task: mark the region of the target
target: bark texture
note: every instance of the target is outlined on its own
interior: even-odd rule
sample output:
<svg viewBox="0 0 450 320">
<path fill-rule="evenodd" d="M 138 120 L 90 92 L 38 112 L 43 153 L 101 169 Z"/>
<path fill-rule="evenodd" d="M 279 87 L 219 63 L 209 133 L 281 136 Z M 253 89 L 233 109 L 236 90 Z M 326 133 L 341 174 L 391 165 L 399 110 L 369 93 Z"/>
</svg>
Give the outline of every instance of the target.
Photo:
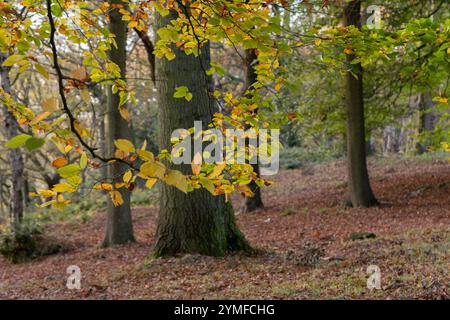
<svg viewBox="0 0 450 320">
<path fill-rule="evenodd" d="M 367 167 L 366 153 L 365 132 L 364 106 L 363 95 L 363 71 L 360 64 L 351 64 L 355 57 L 350 54 L 347 59 L 347 67 L 353 72 L 347 72 L 346 79 L 345 100 L 347 120 L 347 154 L 348 176 L 349 195 L 352 206 L 357 207 L 368 207 L 378 203 L 373 193 L 370 185 Z M 361 0 L 349 2 L 345 8 L 345 26 L 353 25 L 361 28 Z"/>
<path fill-rule="evenodd" d="M 123 244 L 135 241 L 133 230 L 130 203 L 130 191 L 124 187 L 119 190 L 125 203 L 119 206 L 114 206 L 109 196 L 107 202 L 107 218 L 106 233 L 103 245 L 108 246 Z M 119 139 L 131 139 L 131 132 L 127 121 L 120 116 L 119 107 L 119 103 L 120 99 L 118 94 L 114 94 L 109 86 L 107 94 L 107 152 L 110 157 L 114 155 L 115 151 L 114 140 Z M 113 46 L 109 53 L 111 61 L 117 64 L 120 68 L 122 77 L 125 78 L 126 68 L 126 51 L 127 29 L 127 23 L 122 20 L 122 14 L 116 9 L 111 9 L 109 26 L 110 30 L 115 36 L 117 48 Z M 123 173 L 127 170 L 126 165 L 122 164 L 116 162 L 108 166 L 108 177 L 111 178 L 113 183 L 122 182 Z M 111 0 L 110 4 L 125 4 L 120 0 Z"/>
<path fill-rule="evenodd" d="M 13 227 L 21 223 L 23 218 L 24 204 L 23 194 L 24 184 L 24 162 L 21 148 L 9 150 L 9 155 L 11 167 L 10 203 L 9 208 L 11 223 Z M 20 134 L 20 128 L 16 119 L 6 106 L 4 106 L 3 111 L 4 111 L 5 127 L 5 138 L 8 140 Z M 10 68 L 1 66 L 8 56 L 0 52 L 0 63 L 1 85 L 3 90 L 12 95 L 11 85 L 9 75 Z"/>
<path fill-rule="evenodd" d="M 245 52 L 244 70 L 245 78 L 244 88 L 244 92 L 248 90 L 257 80 L 257 75 L 255 71 L 255 64 L 257 61 L 257 55 L 255 49 L 246 49 Z M 254 181 L 249 184 L 250 190 L 254 193 L 253 197 L 249 197 L 245 199 L 244 212 L 251 212 L 263 207 L 263 204 L 261 192 L 261 189 Z M 257 163 L 252 165 L 254 173 L 255 171 L 259 176 L 260 172 L 259 164 Z"/>
<path fill-rule="evenodd" d="M 439 120 L 439 115 L 431 111 L 435 104 L 432 99 L 431 93 L 425 93 L 419 95 L 418 99 L 419 99 L 418 105 L 420 116 L 420 120 L 418 132 L 420 136 L 431 132 L 436 129 L 436 126 Z M 422 154 L 427 152 L 429 147 L 432 143 L 426 136 L 423 141 L 419 141 L 416 145 L 416 150 L 418 154 Z"/>
<path fill-rule="evenodd" d="M 180 253 L 193 253 L 216 256 L 224 255 L 227 251 L 242 250 L 250 250 L 249 246 L 236 225 L 233 209 L 230 202 L 225 202 L 224 196 L 214 196 L 204 189 L 197 190 L 186 194 L 171 186 L 161 184 L 160 209 L 154 251 L 154 256 L 168 256 Z M 159 139 L 160 148 L 171 150 L 170 138 L 173 130 L 181 128 L 189 129 L 194 126 L 194 121 L 202 121 L 204 128 L 211 122 L 213 113 L 217 111 L 217 106 L 207 91 L 212 89 L 211 79 L 204 74 L 210 63 L 210 53 L 209 44 L 202 47 L 200 58 L 188 55 L 178 49 L 174 49 L 176 56 L 175 60 L 157 59 L 156 64 L 156 74 L 161 81 L 157 81 L 157 92 L 159 111 L 158 115 L 160 124 Z M 187 86 L 193 95 L 192 101 L 188 102 L 184 99 L 178 99 L 173 97 L 176 87 Z M 165 17 L 158 16 L 156 22 L 157 28 L 163 27 L 176 17 L 174 12 Z M 184 173 L 191 173 L 190 165 L 175 165 L 171 164 L 170 168 L 179 170 Z"/>
</svg>

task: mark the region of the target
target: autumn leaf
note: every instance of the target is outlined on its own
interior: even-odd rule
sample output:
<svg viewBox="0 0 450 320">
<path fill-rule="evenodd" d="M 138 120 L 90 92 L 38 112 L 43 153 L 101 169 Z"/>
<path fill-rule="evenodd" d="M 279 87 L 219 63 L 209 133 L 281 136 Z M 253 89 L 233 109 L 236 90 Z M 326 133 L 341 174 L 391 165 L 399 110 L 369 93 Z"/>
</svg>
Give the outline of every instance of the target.
<svg viewBox="0 0 450 320">
<path fill-rule="evenodd" d="M 164 174 L 166 170 L 165 166 L 162 163 L 154 161 L 156 162 L 147 162 L 143 164 L 140 168 L 140 170 L 139 175 L 145 178 L 152 178 L 156 177 L 161 179 L 164 178 Z"/>
<path fill-rule="evenodd" d="M 226 166 L 227 165 L 223 162 L 219 163 L 217 163 L 214 168 L 213 171 L 209 174 L 208 178 L 211 179 L 217 178 L 222 172 Z"/>
<path fill-rule="evenodd" d="M 150 189 L 154 186 L 157 181 L 158 180 L 154 178 L 150 178 L 146 181 L 145 188 L 146 186 L 149 190 Z"/>
<path fill-rule="evenodd" d="M 42 106 L 43 111 L 52 113 L 53 112 L 57 111 L 59 108 L 59 100 L 56 98 L 50 98 L 43 101 L 41 106 Z"/>
<path fill-rule="evenodd" d="M 81 170 L 80 166 L 76 164 L 69 164 L 58 169 L 57 172 L 62 178 L 68 178 L 77 175 Z"/>
<path fill-rule="evenodd" d="M 132 174 L 131 170 L 127 170 L 123 176 L 123 180 L 125 183 L 129 183 L 130 182 L 133 175 Z"/>
<path fill-rule="evenodd" d="M 171 185 L 175 187 L 181 191 L 185 193 L 187 193 L 187 189 L 188 185 L 186 177 L 179 171 L 177 170 L 171 170 L 168 175 L 164 177 L 164 181 L 169 185 Z"/>
<path fill-rule="evenodd" d="M 112 184 L 106 183 L 100 183 L 102 184 L 95 185 L 94 188 L 96 190 L 102 190 L 109 191 L 113 189 L 113 188 Z"/>
<path fill-rule="evenodd" d="M 198 175 L 200 173 L 202 165 L 202 157 L 200 152 L 197 152 L 194 156 L 194 157 L 191 164 L 192 171 L 194 175 Z"/>
<path fill-rule="evenodd" d="M 52 166 L 56 168 L 60 168 L 68 164 L 68 159 L 64 157 L 59 157 L 61 158 L 58 158 L 52 161 Z"/>
<path fill-rule="evenodd" d="M 115 146 L 120 150 L 125 152 L 126 153 L 130 153 L 135 151 L 135 147 L 134 147 L 133 143 L 128 140 L 124 139 L 118 139 L 114 141 Z"/>
<path fill-rule="evenodd" d="M 112 201 L 115 207 L 122 205 L 124 202 L 122 196 L 120 192 L 116 190 L 114 190 L 109 193 Z"/>
</svg>

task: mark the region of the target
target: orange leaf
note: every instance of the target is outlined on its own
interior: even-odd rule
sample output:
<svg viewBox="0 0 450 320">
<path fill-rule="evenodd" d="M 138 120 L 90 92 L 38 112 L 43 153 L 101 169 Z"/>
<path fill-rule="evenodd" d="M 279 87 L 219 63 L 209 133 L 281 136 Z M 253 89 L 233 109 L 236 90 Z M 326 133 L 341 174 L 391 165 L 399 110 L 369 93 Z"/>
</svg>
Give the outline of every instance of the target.
<svg viewBox="0 0 450 320">
<path fill-rule="evenodd" d="M 64 166 L 68 164 L 68 162 L 67 158 L 61 157 L 56 159 L 52 162 L 52 166 L 56 168 L 59 168 Z"/>
</svg>

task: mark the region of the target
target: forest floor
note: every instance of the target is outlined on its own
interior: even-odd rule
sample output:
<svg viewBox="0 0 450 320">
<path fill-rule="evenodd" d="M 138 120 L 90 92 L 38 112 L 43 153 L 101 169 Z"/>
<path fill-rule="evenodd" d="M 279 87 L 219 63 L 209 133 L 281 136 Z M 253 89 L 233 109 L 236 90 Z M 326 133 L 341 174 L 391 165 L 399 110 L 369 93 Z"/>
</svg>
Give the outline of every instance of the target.
<svg viewBox="0 0 450 320">
<path fill-rule="evenodd" d="M 53 299 L 251 299 L 391 299 L 450 299 L 450 163 L 444 160 L 390 159 L 370 159 L 369 167 L 372 186 L 382 205 L 367 209 L 345 207 L 346 183 L 345 161 L 337 161 L 317 166 L 281 172 L 275 179 L 275 185 L 264 190 L 263 195 L 266 208 L 251 214 L 238 214 L 237 219 L 240 227 L 253 247 L 260 249 L 255 255 L 233 254 L 219 258 L 191 255 L 176 258 L 154 259 L 147 258 L 152 246 L 157 210 L 154 206 L 133 209 L 135 231 L 138 243 L 106 249 L 100 247 L 104 226 L 104 212 L 93 213 L 86 223 L 67 221 L 46 225 L 46 233 L 65 245 L 66 250 L 62 253 L 15 265 L 0 258 L 0 298 Z M 66 268 L 71 265 L 80 266 L 82 290 L 67 290 L 66 285 Z M 368 290 L 367 285 L 369 264 L 379 266 L 381 274 L 381 289 Z M 371 232 L 376 237 L 360 240 L 351 240 L 352 233 Z"/>
</svg>

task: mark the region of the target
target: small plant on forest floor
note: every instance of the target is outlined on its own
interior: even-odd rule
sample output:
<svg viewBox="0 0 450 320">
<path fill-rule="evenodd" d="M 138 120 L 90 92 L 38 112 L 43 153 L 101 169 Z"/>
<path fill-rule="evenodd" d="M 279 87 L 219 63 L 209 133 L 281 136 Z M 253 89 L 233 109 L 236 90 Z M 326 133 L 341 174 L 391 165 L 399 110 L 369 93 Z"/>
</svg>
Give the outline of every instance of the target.
<svg viewBox="0 0 450 320">
<path fill-rule="evenodd" d="M 11 228 L 3 232 L 0 236 L 0 254 L 13 263 L 17 263 L 27 261 L 42 256 L 54 254 L 62 251 L 63 247 L 59 244 L 56 243 L 51 239 L 44 237 L 42 228 L 38 224 L 27 222 L 25 222 L 20 225 L 16 226 L 13 231 Z"/>
</svg>

